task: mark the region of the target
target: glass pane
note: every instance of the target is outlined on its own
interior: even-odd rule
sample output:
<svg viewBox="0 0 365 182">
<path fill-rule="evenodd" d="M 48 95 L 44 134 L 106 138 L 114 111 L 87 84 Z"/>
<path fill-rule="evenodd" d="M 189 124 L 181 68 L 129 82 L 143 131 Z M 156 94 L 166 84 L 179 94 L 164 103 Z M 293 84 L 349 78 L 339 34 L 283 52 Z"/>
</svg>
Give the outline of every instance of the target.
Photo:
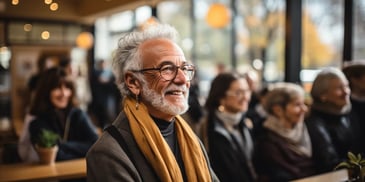
<svg viewBox="0 0 365 182">
<path fill-rule="evenodd" d="M 203 97 L 207 95 L 210 88 L 210 82 L 221 69 L 231 69 L 231 58 L 230 54 L 231 44 L 231 29 L 230 18 L 226 19 L 216 19 L 222 17 L 224 17 L 226 13 L 230 14 L 230 0 L 222 0 L 217 4 L 217 0 L 196 0 L 194 5 L 195 9 L 194 15 L 195 19 L 195 28 L 196 34 L 194 42 L 195 50 L 195 59 L 198 71 L 201 93 Z"/>
<path fill-rule="evenodd" d="M 66 26 L 64 27 L 65 35 L 66 35 L 64 40 L 67 44 L 71 45 L 75 44 L 76 39 L 78 35 L 79 35 L 82 30 L 80 26 L 74 26 L 68 25 L 70 26 Z"/>
<path fill-rule="evenodd" d="M 152 10 L 150 6 L 143 6 L 136 9 L 136 24 L 139 25 L 143 23 L 149 19 L 152 15 Z"/>
<path fill-rule="evenodd" d="M 11 99 L 10 87 L 11 83 L 10 72 L 10 63 L 11 53 L 9 48 L 7 47 L 0 47 L 0 120 L 4 118 L 10 118 L 10 107 L 11 102 L 10 97 Z M 3 128 L 0 128 L 0 132 L 1 130 Z"/>
<path fill-rule="evenodd" d="M 285 34 L 285 0 L 270 1 L 254 0 L 256 1 L 248 0 L 238 1 L 236 6 L 238 11 L 238 15 L 235 20 L 236 26 L 236 40 L 238 40 L 235 48 L 238 64 L 238 71 L 243 72 L 249 70 L 256 70 L 259 76 L 266 81 L 282 81 L 284 78 L 284 56 Z"/>
<path fill-rule="evenodd" d="M 365 58 L 365 27 L 364 29 L 365 21 L 365 1 L 354 1 L 354 27 L 353 46 L 353 59 L 356 60 L 364 60 Z"/>
<path fill-rule="evenodd" d="M 134 13 L 131 11 L 126 11 L 124 12 L 112 15 L 109 19 L 108 24 L 109 30 L 112 32 L 117 32 L 131 30 L 133 27 L 134 26 L 133 21 L 133 17 Z"/>
<path fill-rule="evenodd" d="M 342 63 L 343 37 L 344 21 L 344 0 L 328 0 L 324 1 L 310 0 L 303 0 L 302 28 L 303 32 L 302 37 L 303 42 L 302 51 L 302 70 L 300 74 L 300 78 L 306 91 L 309 92 L 311 88 L 312 81 L 320 68 L 331 66 L 340 67 Z"/>
<path fill-rule="evenodd" d="M 191 59 L 191 50 L 192 46 L 191 33 L 190 10 L 190 1 L 173 1 L 171 2 L 162 2 L 158 4 L 157 9 L 158 14 L 157 16 L 162 23 L 166 23 L 171 25 L 175 27 L 179 33 L 179 40 L 180 42 L 178 43 L 182 48 L 184 52 L 187 59 Z"/>
<path fill-rule="evenodd" d="M 8 27 L 9 29 L 9 33 L 8 38 L 9 36 L 9 41 L 15 43 L 23 43 L 27 42 L 28 37 L 29 33 L 30 32 L 25 31 L 24 28 L 25 22 L 10 22 Z"/>
<path fill-rule="evenodd" d="M 50 45 L 48 44 L 57 45 L 74 45 L 77 36 L 81 31 L 81 27 L 78 25 L 69 24 L 67 25 L 55 23 L 30 23 L 19 21 L 20 22 L 14 21 L 9 23 L 9 42 L 12 44 L 45 44 Z"/>
<path fill-rule="evenodd" d="M 34 23 L 33 26 L 32 30 L 30 33 L 30 39 L 37 42 L 42 43 L 62 43 L 63 41 L 63 29 L 62 25 L 58 25 L 42 24 Z M 48 37 L 46 32 L 48 32 L 49 36 Z"/>
<path fill-rule="evenodd" d="M 304 6 L 302 23 L 303 25 L 303 39 L 302 62 L 302 67 L 305 69 L 318 69 L 327 66 L 341 66 L 342 60 L 343 38 L 343 32 L 344 26 L 343 24 L 344 18 L 343 6 L 344 8 L 343 0 L 328 0 L 324 1 L 310 0 L 303 0 Z"/>
</svg>

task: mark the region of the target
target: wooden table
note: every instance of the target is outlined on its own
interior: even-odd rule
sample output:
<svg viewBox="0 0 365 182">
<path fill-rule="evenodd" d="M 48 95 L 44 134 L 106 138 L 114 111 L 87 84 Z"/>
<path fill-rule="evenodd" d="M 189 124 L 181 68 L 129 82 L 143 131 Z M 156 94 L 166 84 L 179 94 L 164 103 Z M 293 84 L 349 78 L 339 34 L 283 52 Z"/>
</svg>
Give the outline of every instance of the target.
<svg viewBox="0 0 365 182">
<path fill-rule="evenodd" d="M 60 162 L 56 162 L 56 163 L 52 165 L 30 164 L 18 164 L 0 165 L 0 182 L 24 181 L 47 181 L 78 178 L 86 177 L 86 161 L 83 157 L 82 159 L 69 160 Z"/>
<path fill-rule="evenodd" d="M 300 179 L 292 181 L 293 182 L 344 182 L 348 180 L 349 179 L 347 170 L 345 169 L 340 169 L 342 170 L 338 170 L 322 174 L 305 178 Z"/>
</svg>

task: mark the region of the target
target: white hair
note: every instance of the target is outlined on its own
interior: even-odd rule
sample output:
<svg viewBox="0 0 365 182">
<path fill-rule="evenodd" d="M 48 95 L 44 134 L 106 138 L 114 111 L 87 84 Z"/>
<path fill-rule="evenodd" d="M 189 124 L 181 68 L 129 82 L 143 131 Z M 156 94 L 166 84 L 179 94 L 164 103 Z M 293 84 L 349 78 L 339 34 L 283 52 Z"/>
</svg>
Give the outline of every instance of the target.
<svg viewBox="0 0 365 182">
<path fill-rule="evenodd" d="M 157 25 L 150 26 L 145 29 L 141 30 L 137 30 L 126 34 L 119 39 L 118 44 L 118 48 L 114 51 L 113 56 L 113 69 L 116 79 L 116 83 L 122 95 L 130 95 L 130 90 L 126 87 L 124 78 L 127 71 L 132 70 L 137 70 L 142 69 L 142 65 L 143 63 L 141 59 L 142 52 L 139 48 L 142 43 L 148 40 L 161 38 L 170 40 L 176 42 L 178 34 L 175 28 L 169 25 L 165 24 L 155 24 Z M 136 73 L 136 77 L 144 84 L 145 82 L 144 77 Z"/>
</svg>

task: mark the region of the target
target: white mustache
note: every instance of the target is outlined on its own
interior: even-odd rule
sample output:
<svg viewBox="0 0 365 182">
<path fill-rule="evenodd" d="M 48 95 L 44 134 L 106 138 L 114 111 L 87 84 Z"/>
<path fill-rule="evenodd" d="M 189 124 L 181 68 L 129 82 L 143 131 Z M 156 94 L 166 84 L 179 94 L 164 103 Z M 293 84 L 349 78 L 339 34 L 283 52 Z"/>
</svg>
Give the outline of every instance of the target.
<svg viewBox="0 0 365 182">
<path fill-rule="evenodd" d="M 180 91 L 185 93 L 188 92 L 189 89 L 185 86 L 187 85 L 178 86 L 176 85 L 172 85 L 170 86 L 164 90 L 165 94 L 167 92 L 176 91 Z"/>
</svg>

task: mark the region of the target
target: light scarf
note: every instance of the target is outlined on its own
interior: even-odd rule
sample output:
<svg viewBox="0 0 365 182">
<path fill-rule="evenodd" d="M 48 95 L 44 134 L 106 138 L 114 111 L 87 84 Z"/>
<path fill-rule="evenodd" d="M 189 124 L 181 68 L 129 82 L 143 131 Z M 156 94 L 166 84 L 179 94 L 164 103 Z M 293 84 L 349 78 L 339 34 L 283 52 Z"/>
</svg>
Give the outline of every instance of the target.
<svg viewBox="0 0 365 182">
<path fill-rule="evenodd" d="M 130 123 L 132 133 L 139 147 L 158 175 L 161 181 L 168 182 L 183 182 L 183 176 L 175 157 L 167 143 L 161 134 L 159 129 L 148 113 L 146 106 L 140 102 L 137 110 L 136 107 L 136 101 L 128 97 L 124 98 L 124 111 Z M 206 160 L 197 137 L 190 127 L 180 116 L 176 116 L 175 127 L 181 155 L 183 160 L 188 181 L 192 181 L 207 182 L 211 181 L 211 177 L 209 171 Z"/>
<path fill-rule="evenodd" d="M 222 121 L 229 132 L 231 132 L 233 131 L 235 126 L 238 125 L 242 118 L 243 114 L 244 113 L 238 112 L 240 113 L 234 113 L 236 114 L 231 113 L 223 112 L 216 110 L 215 113 L 218 118 Z"/>
<path fill-rule="evenodd" d="M 284 138 L 288 141 L 288 146 L 290 149 L 298 154 L 310 157 L 312 156 L 312 150 L 310 137 L 306 126 L 304 122 L 300 122 L 295 125 L 294 128 L 288 129 L 290 128 L 285 128 L 281 122 L 280 123 L 279 119 L 273 116 L 268 116 L 267 120 L 263 123 L 264 127 L 270 130 Z"/>
</svg>

